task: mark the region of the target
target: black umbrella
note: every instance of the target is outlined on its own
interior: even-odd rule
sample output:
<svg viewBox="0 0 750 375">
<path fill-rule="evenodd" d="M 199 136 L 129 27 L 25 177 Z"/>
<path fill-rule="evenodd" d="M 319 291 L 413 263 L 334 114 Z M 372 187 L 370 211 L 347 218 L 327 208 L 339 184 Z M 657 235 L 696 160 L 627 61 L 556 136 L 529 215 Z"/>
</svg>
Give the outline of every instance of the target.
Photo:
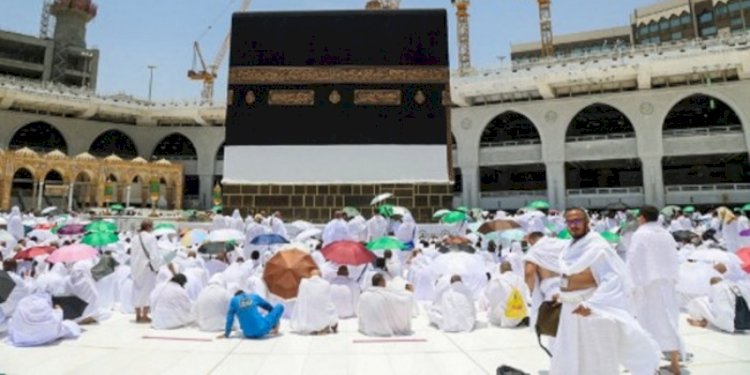
<svg viewBox="0 0 750 375">
<path fill-rule="evenodd" d="M 198 250 L 199 253 L 210 254 L 217 254 L 222 252 L 226 252 L 230 251 L 234 249 L 234 245 L 230 242 L 208 242 L 201 245 Z"/>
<path fill-rule="evenodd" d="M 455 252 L 466 252 L 472 254 L 476 252 L 476 250 L 473 246 L 466 244 L 448 244 L 438 248 L 438 252 L 442 253 Z"/>
<path fill-rule="evenodd" d="M 681 230 L 672 233 L 673 236 L 676 242 L 685 242 L 690 241 L 694 238 L 696 238 L 699 236 L 695 233 L 690 231 L 685 230 Z"/>
<path fill-rule="evenodd" d="M 65 296 L 61 297 L 52 297 L 53 305 L 58 305 L 62 308 L 63 312 L 63 319 L 70 320 L 78 318 L 82 316 L 88 304 L 88 303 L 76 296 Z"/>
<path fill-rule="evenodd" d="M 5 302 L 12 292 L 16 285 L 14 281 L 9 274 L 5 271 L 0 270 L 0 303 Z"/>
</svg>

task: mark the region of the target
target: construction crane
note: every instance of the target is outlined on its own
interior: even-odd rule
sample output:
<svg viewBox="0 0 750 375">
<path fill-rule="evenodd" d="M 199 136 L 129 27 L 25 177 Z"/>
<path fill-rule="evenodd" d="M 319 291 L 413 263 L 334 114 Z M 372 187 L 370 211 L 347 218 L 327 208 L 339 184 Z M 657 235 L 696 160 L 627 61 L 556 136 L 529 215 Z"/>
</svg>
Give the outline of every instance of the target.
<svg viewBox="0 0 750 375">
<path fill-rule="evenodd" d="M 469 15 L 468 11 L 470 0 L 452 0 L 452 4 L 456 7 L 457 27 L 459 62 L 459 75 L 462 76 L 467 75 L 471 70 L 470 52 L 469 33 Z"/>
<path fill-rule="evenodd" d="M 551 0 L 538 0 L 540 29 L 541 33 L 541 57 L 545 58 L 554 56 L 554 49 L 552 28 L 551 7 Z"/>
<path fill-rule="evenodd" d="M 44 0 L 42 7 L 43 7 L 41 16 L 40 27 L 40 33 L 39 37 L 42 39 L 50 39 L 50 30 L 54 27 L 51 23 L 51 7 L 54 0 Z"/>
<path fill-rule="evenodd" d="M 193 60 L 192 67 L 187 74 L 188 78 L 192 80 L 199 80 L 203 81 L 203 88 L 201 92 L 201 104 L 213 105 L 214 84 L 218 74 L 218 70 L 229 49 L 231 32 L 228 32 L 219 50 L 210 65 L 206 64 L 198 41 L 194 41 L 193 52 Z M 243 0 L 239 10 L 240 12 L 245 11 L 250 7 L 251 0 Z M 200 70 L 195 69 L 200 67 Z"/>
<path fill-rule="evenodd" d="M 401 0 L 369 0 L 366 5 L 366 9 L 370 9 L 374 10 L 381 9 L 399 9 L 400 4 Z"/>
</svg>

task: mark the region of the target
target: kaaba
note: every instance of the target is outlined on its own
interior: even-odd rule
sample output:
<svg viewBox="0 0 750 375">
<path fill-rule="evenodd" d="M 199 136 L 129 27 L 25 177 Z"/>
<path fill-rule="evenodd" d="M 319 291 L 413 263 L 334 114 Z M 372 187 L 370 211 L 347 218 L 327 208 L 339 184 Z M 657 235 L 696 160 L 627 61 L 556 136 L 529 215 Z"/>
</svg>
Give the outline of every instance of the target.
<svg viewBox="0 0 750 375">
<path fill-rule="evenodd" d="M 227 106 L 223 201 L 225 209 L 280 211 L 289 220 L 327 221 L 335 210 L 349 205 L 366 211 L 373 196 L 387 192 L 395 194 L 392 203 L 409 208 L 417 221 L 428 221 L 435 209 L 450 206 L 452 199 L 449 115 L 449 75 L 446 11 L 442 10 L 364 10 L 358 11 L 282 12 L 234 13 L 232 24 Z"/>
</svg>

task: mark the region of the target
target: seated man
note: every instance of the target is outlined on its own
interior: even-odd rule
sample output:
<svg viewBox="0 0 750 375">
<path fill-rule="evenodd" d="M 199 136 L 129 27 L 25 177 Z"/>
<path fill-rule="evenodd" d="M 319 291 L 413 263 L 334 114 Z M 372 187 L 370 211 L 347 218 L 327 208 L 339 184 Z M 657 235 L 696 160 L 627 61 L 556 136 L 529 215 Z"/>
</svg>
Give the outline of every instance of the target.
<svg viewBox="0 0 750 375">
<path fill-rule="evenodd" d="M 453 275 L 450 279 L 450 284 L 439 289 L 432 305 L 427 310 L 430 322 L 445 332 L 468 332 L 472 331 L 476 322 L 476 312 L 473 297 L 471 291 L 463 284 L 460 275 Z"/>
<path fill-rule="evenodd" d="M 215 332 L 223 330 L 226 317 L 229 307 L 229 303 L 232 297 L 226 286 L 221 274 L 216 274 L 208 281 L 208 286 L 201 291 L 194 306 L 194 311 L 200 330 L 204 331 Z"/>
<path fill-rule="evenodd" d="M 254 339 L 261 338 L 269 334 L 277 334 L 279 322 L 284 311 L 284 306 L 280 304 L 273 306 L 265 300 L 256 294 L 247 294 L 240 290 L 235 295 L 232 299 L 227 314 L 224 334 L 218 338 L 229 338 L 234 325 L 234 317 L 237 315 L 244 337 Z M 267 314 L 262 314 L 259 309 L 265 310 Z"/>
<path fill-rule="evenodd" d="M 18 303 L 21 300 L 32 292 L 32 288 L 16 273 L 17 267 L 17 263 L 14 259 L 3 260 L 2 267 L 9 275 L 15 284 L 15 286 L 5 302 L 0 303 L 0 333 L 4 332 L 7 328 L 7 321 L 12 317 Z"/>
<path fill-rule="evenodd" d="M 746 301 L 750 301 L 750 282 L 746 281 L 740 281 L 736 283 L 719 277 L 715 277 L 710 280 L 711 286 L 711 291 L 709 296 L 703 296 L 694 299 L 687 304 L 687 311 L 690 316 L 688 319 L 688 323 L 693 326 L 702 327 L 707 327 L 709 324 L 725 332 L 734 333 L 736 330 L 735 324 L 736 298 L 738 294 L 744 297 Z"/>
<path fill-rule="evenodd" d="M 357 315 L 359 319 L 359 331 L 365 335 L 376 336 L 406 335 L 411 334 L 411 322 L 414 300 L 411 292 L 406 290 L 394 290 L 386 288 L 386 281 L 383 275 L 375 273 L 372 277 L 372 286 L 362 293 L 357 308 Z"/>
<path fill-rule="evenodd" d="M 157 329 L 172 329 L 182 327 L 191 323 L 194 321 L 194 317 L 191 313 L 192 309 L 192 303 L 184 286 L 187 282 L 187 278 L 182 274 L 176 274 L 170 281 L 158 286 L 151 295 L 152 328 Z"/>
<path fill-rule="evenodd" d="M 337 272 L 337 276 L 331 281 L 331 295 L 337 314 L 340 319 L 347 318 L 355 316 L 355 311 L 360 295 L 360 288 L 357 282 L 349 278 L 348 266 L 340 266 Z"/>
<path fill-rule="evenodd" d="M 20 300 L 11 319 L 8 330 L 10 343 L 18 347 L 43 345 L 61 338 L 77 338 L 81 332 L 80 328 L 75 322 L 68 320 L 63 320 L 63 311 L 57 306 L 53 308 L 50 296 L 45 293 L 30 295 Z"/>
<path fill-rule="evenodd" d="M 292 312 L 290 321 L 292 330 L 304 334 L 326 334 L 331 332 L 336 333 L 338 325 L 338 318 L 331 294 L 331 287 L 330 283 L 320 277 L 320 273 L 317 269 L 312 271 L 310 277 L 302 280 L 300 285 L 295 306 Z"/>
<path fill-rule="evenodd" d="M 528 313 L 527 307 L 528 289 L 524 279 L 520 277 L 513 271 L 510 263 L 506 261 L 501 263 L 500 268 L 501 275 L 491 280 L 485 291 L 485 297 L 489 303 L 488 319 L 491 324 L 503 327 L 515 327 L 519 325 L 523 319 L 527 317 Z"/>
</svg>

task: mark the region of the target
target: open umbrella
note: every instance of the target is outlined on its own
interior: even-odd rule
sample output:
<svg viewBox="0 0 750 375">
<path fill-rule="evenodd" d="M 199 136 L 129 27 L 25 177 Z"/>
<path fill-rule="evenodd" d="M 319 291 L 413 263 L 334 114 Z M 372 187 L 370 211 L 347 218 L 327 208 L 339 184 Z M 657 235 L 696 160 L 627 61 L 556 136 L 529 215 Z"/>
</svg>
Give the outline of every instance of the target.
<svg viewBox="0 0 750 375">
<path fill-rule="evenodd" d="M 318 268 L 310 255 L 298 250 L 279 251 L 267 261 L 263 274 L 263 279 L 266 284 L 269 291 L 280 298 L 287 299 L 291 299 L 296 297 L 298 293 L 299 285 L 302 279 L 310 276 L 312 271 Z"/>
<path fill-rule="evenodd" d="M 341 210 L 350 218 L 353 218 L 360 215 L 360 213 L 356 208 L 349 206 L 345 207 Z"/>
<path fill-rule="evenodd" d="M 627 209 L 628 207 L 624 203 L 620 202 L 615 202 L 611 203 L 606 206 L 607 210 L 614 211 L 623 211 Z"/>
<path fill-rule="evenodd" d="M 744 211 L 750 211 L 750 203 L 748 203 L 743 206 L 742 206 L 741 210 Z"/>
<path fill-rule="evenodd" d="M 451 212 L 443 216 L 442 215 L 441 221 L 445 223 L 450 224 L 457 223 L 468 219 L 467 214 L 461 211 L 451 211 Z"/>
<path fill-rule="evenodd" d="M 550 208 L 550 204 L 546 201 L 542 200 L 536 200 L 531 202 L 528 206 L 530 208 L 541 210 L 542 209 L 548 209 Z"/>
<path fill-rule="evenodd" d="M 223 252 L 231 251 L 235 247 L 231 243 L 227 242 L 207 242 L 202 244 L 201 244 L 198 250 L 199 253 L 210 254 L 217 254 Z"/>
<path fill-rule="evenodd" d="M 441 277 L 449 277 L 452 275 L 460 275 L 464 284 L 477 296 L 481 293 L 487 283 L 485 264 L 481 256 L 461 251 L 452 251 L 436 257 L 429 267 L 430 272 L 435 280 Z"/>
<path fill-rule="evenodd" d="M 9 242 L 15 242 L 16 240 L 14 236 L 6 230 L 0 230 L 0 241 Z"/>
<path fill-rule="evenodd" d="M 52 301 L 53 305 L 59 305 L 63 311 L 63 319 L 72 320 L 81 317 L 86 308 L 88 303 L 76 296 L 63 296 L 59 297 L 52 297 Z"/>
<path fill-rule="evenodd" d="M 215 205 L 217 206 L 213 206 L 211 210 L 215 213 L 221 213 L 223 210 L 223 206 L 219 205 Z"/>
<path fill-rule="evenodd" d="M 389 204 L 383 204 L 378 207 L 378 213 L 383 216 L 386 217 L 390 217 L 394 215 L 393 208 L 393 206 Z"/>
<path fill-rule="evenodd" d="M 557 234 L 557 238 L 562 239 L 572 239 L 572 236 L 569 230 L 568 229 L 564 229 Z"/>
<path fill-rule="evenodd" d="M 91 232 L 83 237 L 81 241 L 83 243 L 91 246 L 100 248 L 110 244 L 115 243 L 119 241 L 119 237 L 115 233 L 111 232 Z"/>
<path fill-rule="evenodd" d="M 299 242 L 301 242 L 314 237 L 318 236 L 322 233 L 321 229 L 315 228 L 311 228 L 301 232 L 295 236 L 295 240 Z"/>
<path fill-rule="evenodd" d="M 690 214 L 695 212 L 695 207 L 693 206 L 685 206 L 684 208 L 683 206 L 682 212 Z"/>
<path fill-rule="evenodd" d="M 501 240 L 509 245 L 512 241 L 522 241 L 527 233 L 519 229 L 512 229 L 501 232 L 499 236 Z"/>
<path fill-rule="evenodd" d="M 468 244 L 446 244 L 438 247 L 437 251 L 441 253 L 458 252 L 464 252 L 472 254 L 476 253 L 476 248 Z"/>
<path fill-rule="evenodd" d="M 300 231 L 301 232 L 312 228 L 316 228 L 314 224 L 307 221 L 301 220 L 296 220 L 289 225 L 293 227 L 294 227 Z"/>
<path fill-rule="evenodd" d="M 750 237 L 750 229 L 746 229 L 739 232 L 739 235 L 745 237 Z"/>
<path fill-rule="evenodd" d="M 268 245 L 281 244 L 290 243 L 284 237 L 277 234 L 262 234 L 253 238 L 250 242 L 250 244 L 255 245 Z"/>
<path fill-rule="evenodd" d="M 16 285 L 14 281 L 11 277 L 6 271 L 0 270 L 0 303 L 5 302 L 10 295 L 12 291 Z"/>
<path fill-rule="evenodd" d="M 51 254 L 46 260 L 51 263 L 57 263 L 62 262 L 71 263 L 94 258 L 98 255 L 98 251 L 93 247 L 83 244 L 72 244 L 74 245 L 65 246 L 60 248 Z"/>
<path fill-rule="evenodd" d="M 499 220 L 495 220 L 483 223 L 478 229 L 477 231 L 484 234 L 497 231 L 502 231 L 512 229 L 520 228 L 520 225 L 516 221 L 510 220 L 505 220 L 501 219 Z"/>
<path fill-rule="evenodd" d="M 60 235 L 74 235 L 81 234 L 85 232 L 84 225 L 80 224 L 68 224 L 61 227 L 57 230 L 57 234 Z"/>
<path fill-rule="evenodd" d="M 451 212 L 451 210 L 445 209 L 440 209 L 434 213 L 432 217 L 438 219 L 443 217 Z"/>
<path fill-rule="evenodd" d="M 113 204 L 108 208 L 112 211 L 116 211 L 117 212 L 122 211 L 126 208 L 121 204 Z"/>
<path fill-rule="evenodd" d="M 326 246 L 322 249 L 322 253 L 325 258 L 330 261 L 340 265 L 360 265 L 370 263 L 375 259 L 375 255 L 366 249 L 365 246 L 358 242 L 352 241 L 336 241 Z"/>
<path fill-rule="evenodd" d="M 680 207 L 674 205 L 670 205 L 663 208 L 662 207 L 661 213 L 667 217 L 669 217 L 668 218 L 673 216 L 675 212 L 677 212 L 681 211 Z"/>
<path fill-rule="evenodd" d="M 399 250 L 406 249 L 407 246 L 401 241 L 393 237 L 382 237 L 367 243 L 366 248 L 370 250 Z"/>
<path fill-rule="evenodd" d="M 106 221 L 98 220 L 100 221 L 95 221 L 89 224 L 84 227 L 85 231 L 90 232 L 116 232 L 117 228 L 116 224 Z"/>
<path fill-rule="evenodd" d="M 232 240 L 237 241 L 245 241 L 245 235 L 241 231 L 234 229 L 218 229 L 210 232 L 208 238 L 209 242 L 224 242 Z"/>
<path fill-rule="evenodd" d="M 154 226 L 154 230 L 159 229 L 174 229 L 176 232 L 177 227 L 175 224 L 171 223 L 159 223 Z"/>
<path fill-rule="evenodd" d="M 206 230 L 202 229 L 193 229 L 184 235 L 181 240 L 181 244 L 186 247 L 189 247 L 193 245 L 198 245 L 204 243 L 207 239 L 209 234 Z"/>
<path fill-rule="evenodd" d="M 27 233 L 27 237 L 32 238 L 30 237 L 34 237 L 43 242 L 54 236 L 54 234 L 48 229 L 35 229 Z"/>
<path fill-rule="evenodd" d="M 468 238 L 460 236 L 451 236 L 449 237 L 443 241 L 445 245 L 458 244 L 471 244 L 471 242 Z"/>
<path fill-rule="evenodd" d="M 36 247 L 32 247 L 19 252 L 14 256 L 14 259 L 19 260 L 30 260 L 38 256 L 43 255 L 48 255 L 54 252 L 56 249 L 55 247 L 47 246 L 38 246 Z"/>
<path fill-rule="evenodd" d="M 156 236 L 160 236 L 177 234 L 177 230 L 173 228 L 170 228 L 164 227 L 162 228 L 154 229 L 152 233 Z"/>
<path fill-rule="evenodd" d="M 465 206 L 460 206 L 456 208 L 455 211 L 459 211 L 464 213 L 468 213 L 470 211 L 469 207 Z"/>
<path fill-rule="evenodd" d="M 390 193 L 384 193 L 377 196 L 372 199 L 370 205 L 375 205 L 389 198 L 394 194 Z"/>
<path fill-rule="evenodd" d="M 41 224 L 37 224 L 34 228 L 34 230 L 50 230 L 55 227 L 55 224 L 53 223 L 39 223 Z"/>
<path fill-rule="evenodd" d="M 699 236 L 695 233 L 691 231 L 683 230 L 679 230 L 681 231 L 676 231 L 672 233 L 674 239 L 678 242 L 684 242 L 692 240 L 692 238 L 695 238 Z"/>
<path fill-rule="evenodd" d="M 609 231 L 605 231 L 600 233 L 601 236 L 610 243 L 614 243 L 615 244 L 619 242 L 620 240 L 620 236 L 615 233 L 613 233 Z"/>
<path fill-rule="evenodd" d="M 41 214 L 46 215 L 48 215 L 53 212 L 58 210 L 58 207 L 54 206 L 51 206 L 46 208 L 41 211 Z"/>
</svg>

